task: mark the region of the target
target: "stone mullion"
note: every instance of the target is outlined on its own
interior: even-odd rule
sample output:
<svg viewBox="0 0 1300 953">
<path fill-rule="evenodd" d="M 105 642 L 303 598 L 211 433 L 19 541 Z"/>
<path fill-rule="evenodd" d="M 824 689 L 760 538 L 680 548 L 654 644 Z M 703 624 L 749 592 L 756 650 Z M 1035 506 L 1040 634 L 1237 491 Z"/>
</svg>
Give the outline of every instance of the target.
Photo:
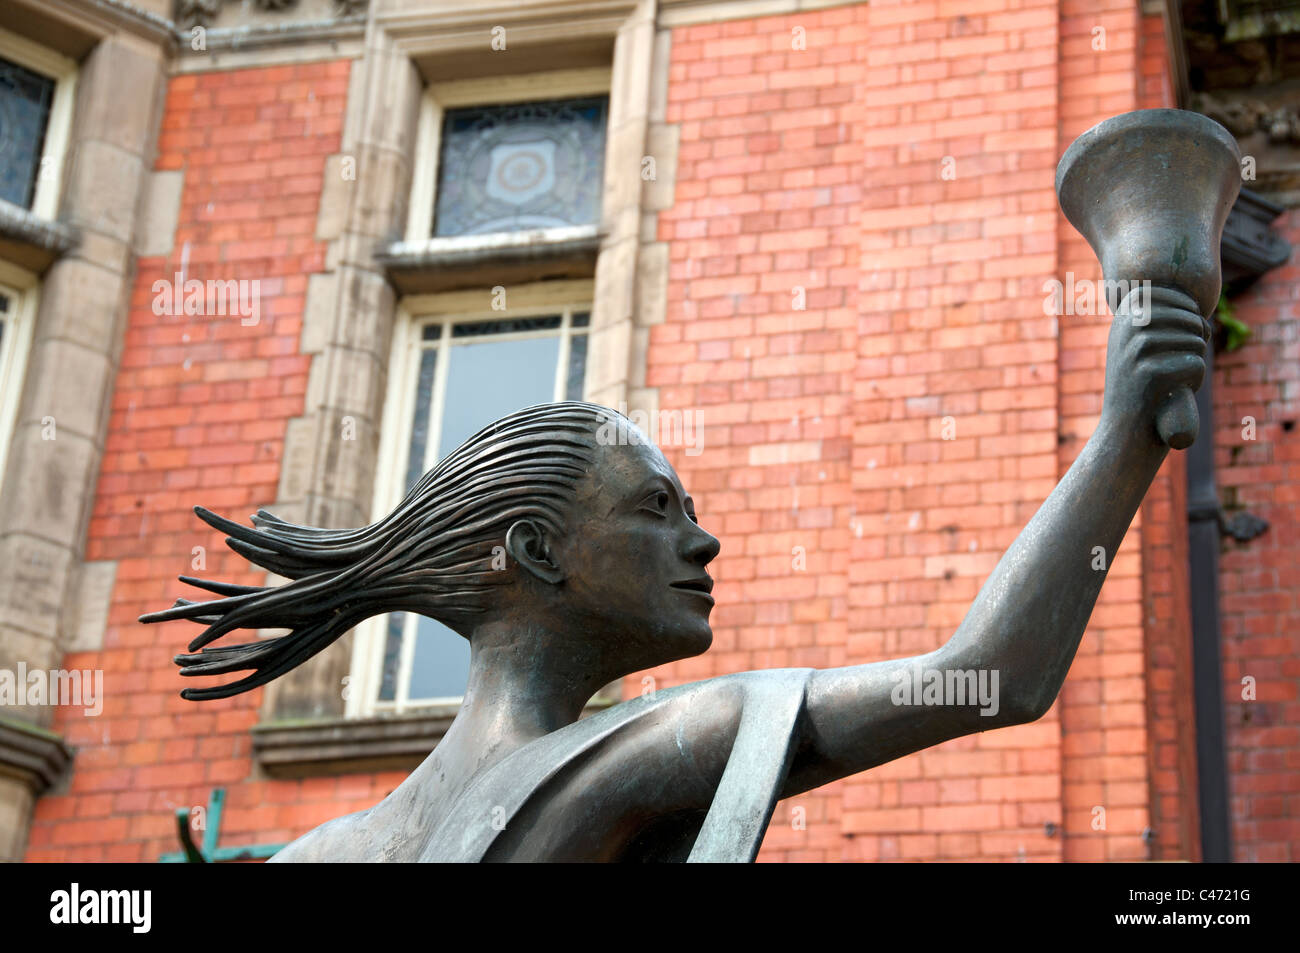
<svg viewBox="0 0 1300 953">
<path fill-rule="evenodd" d="M 341 152 L 327 164 L 316 238 L 328 241 L 327 271 L 310 278 L 302 334 L 302 350 L 313 355 L 304 416 L 289 423 L 278 499 L 273 510 L 290 519 L 311 525 L 345 527 L 369 523 L 396 298 L 374 254 L 381 244 L 402 234 L 406 218 L 421 82 L 411 62 L 383 30 L 371 30 L 363 58 L 353 64 Z M 343 715 L 342 685 L 351 668 L 352 637 L 333 644 L 307 664 L 269 686 L 262 707 L 264 720 Z"/>
</svg>

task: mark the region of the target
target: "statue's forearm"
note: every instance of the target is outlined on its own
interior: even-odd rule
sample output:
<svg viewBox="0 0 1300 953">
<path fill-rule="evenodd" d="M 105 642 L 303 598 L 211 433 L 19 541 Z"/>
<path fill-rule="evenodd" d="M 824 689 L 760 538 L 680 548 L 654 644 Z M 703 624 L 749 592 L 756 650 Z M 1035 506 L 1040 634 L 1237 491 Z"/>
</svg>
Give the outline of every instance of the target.
<svg viewBox="0 0 1300 953">
<path fill-rule="evenodd" d="M 1105 418 L 1064 477 L 996 566 L 955 635 L 938 653 L 943 667 L 998 671 L 1004 721 L 1017 722 L 1039 717 L 1048 709 L 1059 692 L 1117 550 L 1149 486 L 1168 451 L 1138 425 Z"/>
<path fill-rule="evenodd" d="M 800 747 L 782 796 L 789 796 L 961 735 L 1034 720 L 1047 711 L 1059 692 L 1116 551 L 1167 451 L 1155 438 L 1154 425 L 1148 420 L 1143 431 L 1127 417 L 1105 417 L 1076 461 L 998 563 L 956 633 L 938 650 L 923 656 L 826 669 L 814 673 L 805 701 L 806 718 Z M 971 686 L 963 698 L 927 699 L 925 686 L 936 672 L 943 682 Z"/>
</svg>

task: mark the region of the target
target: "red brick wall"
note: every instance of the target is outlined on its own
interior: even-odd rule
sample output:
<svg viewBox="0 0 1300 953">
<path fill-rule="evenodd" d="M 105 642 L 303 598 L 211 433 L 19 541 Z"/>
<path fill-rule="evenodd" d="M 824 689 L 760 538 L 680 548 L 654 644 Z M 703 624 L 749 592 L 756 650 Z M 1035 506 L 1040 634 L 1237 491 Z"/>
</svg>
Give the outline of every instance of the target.
<svg viewBox="0 0 1300 953">
<path fill-rule="evenodd" d="M 853 662 L 929 652 L 950 637 L 997 560 L 1050 491 L 1056 476 L 1057 349 L 1052 322 L 1042 311 L 1042 283 L 1055 272 L 1055 220 L 1052 184 L 1056 155 L 1058 16 L 1055 3 L 1012 4 L 994 1 L 969 4 L 958 17 L 922 3 L 871 7 L 861 130 L 865 151 L 855 408 L 854 488 L 862 536 L 854 540 L 851 580 Z M 1045 824 L 1061 822 L 1060 725 L 1055 712 L 1033 725 L 970 736 L 895 762 L 846 783 L 845 800 L 860 804 L 845 826 L 856 858 L 910 860 L 1059 860 L 1060 839 L 1047 837 Z M 954 439 L 944 439 L 944 418 L 951 418 Z"/>
<path fill-rule="evenodd" d="M 1252 336 L 1236 353 L 1218 355 L 1215 383 L 1216 480 L 1229 517 L 1240 507 L 1269 521 L 1268 532 L 1245 544 L 1225 538 L 1220 557 L 1221 622 L 1234 853 L 1237 861 L 1300 861 L 1300 593 L 1300 263 L 1294 250 L 1290 263 L 1265 275 L 1254 287 L 1232 303 L 1237 317 L 1252 328 Z M 1300 214 L 1293 208 L 1272 226 L 1300 250 Z M 1244 701 L 1242 678 L 1254 678 L 1256 699 Z M 1256 439 L 1244 439 L 1243 418 L 1255 418 Z"/>
<path fill-rule="evenodd" d="M 699 407 L 707 423 L 707 454 L 673 459 L 722 539 L 714 652 L 656 673 L 665 683 L 767 665 L 840 665 L 929 651 L 951 634 L 997 557 L 1050 489 L 1056 475 L 1055 344 L 1040 305 L 1042 280 L 1054 270 L 1057 16 L 1054 3 L 1012 14 L 989 2 L 964 17 L 938 19 L 931 4 L 875 5 L 677 30 L 674 35 L 668 118 L 682 130 L 676 206 L 661 218 L 660 237 L 672 243 L 668 321 L 652 333 L 648 383 L 659 386 L 661 407 Z M 1061 852 L 1042 824 L 1060 820 L 1059 728 L 1052 716 L 1037 725 L 952 742 L 779 806 L 762 857 L 766 859 L 1055 859 Z M 956 419 L 957 440 L 941 439 L 943 417 Z M 791 824 L 791 806 L 806 808 L 806 830 Z M 806 553 L 806 571 L 792 567 L 796 546 Z M 805 32 L 806 49 L 791 48 L 795 27 Z M 955 178 L 941 177 L 945 156 L 955 160 Z M 793 307 L 798 287 L 806 288 L 806 311 Z"/>
<path fill-rule="evenodd" d="M 1100 277 L 1094 254 L 1057 212 L 1052 176 L 1059 153 L 1078 133 L 1111 114 L 1169 101 L 1159 17 L 1142 19 L 1131 2 L 1012 5 L 992 0 L 941 17 L 932 4 L 883 4 L 675 30 L 668 116 L 682 131 L 677 204 L 661 218 L 660 238 L 672 242 L 668 321 L 652 333 L 649 383 L 660 387 L 661 407 L 698 407 L 707 422 L 707 454 L 673 459 L 722 541 L 713 653 L 654 673 L 662 684 L 766 665 L 850 664 L 929 651 L 951 635 L 988 572 L 1082 447 L 1099 414 L 1108 318 L 1062 318 L 1059 330 L 1041 311 L 1044 279 Z M 1185 545 L 1178 460 L 1172 462 L 1119 554 L 1059 706 L 1035 725 L 957 740 L 798 799 L 808 829 L 792 828 L 789 805 L 779 806 L 762 857 L 766 859 L 1136 859 L 1189 856 L 1179 793 L 1195 775 L 1176 739 L 1155 755 L 1155 742 L 1181 730 L 1174 665 L 1186 662 Z M 1149 850 L 1143 839 L 1157 795 L 1165 797 L 1162 820 L 1181 832 Z M 1143 607 L 1160 610 L 1161 651 L 1147 645 Z M 1171 671 L 1159 673 L 1148 698 L 1148 655 Z M 840 361 L 846 327 L 857 360 Z M 806 551 L 806 573 L 791 567 L 794 548 Z M 807 310 L 791 305 L 795 288 L 807 288 Z M 943 418 L 952 416 L 957 439 L 943 440 Z M 802 27 L 807 49 L 792 49 L 794 29 Z M 1094 49 L 1094 27 L 1105 28 L 1104 48 Z"/>
<path fill-rule="evenodd" d="M 27 859 L 149 861 L 178 848 L 173 809 L 207 804 L 213 786 L 228 788 L 222 844 L 284 841 L 329 818 L 374 803 L 397 779 L 367 776 L 270 783 L 250 782 L 250 727 L 256 722 L 260 693 L 199 705 L 179 699 L 180 680 L 170 659 L 199 630 L 184 622 L 146 628 L 136 623 L 137 615 L 166 606 L 182 591 L 177 572 L 260 585 L 262 574 L 224 549 L 221 535 L 201 525 L 189 508 L 195 502 L 241 517 L 275 500 L 286 420 L 302 413 L 309 358 L 298 353 L 307 275 L 323 268 L 324 245 L 314 239 L 325 157 L 338 151 L 350 62 L 339 62 L 176 77 L 170 82 L 156 168 L 185 170 L 184 187 L 174 250 L 165 258 L 140 259 L 86 553 L 87 560 L 117 560 L 117 573 L 103 651 L 68 656 L 66 667 L 105 669 L 105 709 L 97 720 L 59 709 L 55 726 L 77 750 L 69 789 L 38 800 Z M 259 280 L 261 322 L 244 327 L 239 316 L 156 316 L 153 283 L 183 269 L 187 278 Z M 192 549 L 206 547 L 206 570 L 192 570 Z"/>
<path fill-rule="evenodd" d="M 703 454 L 669 453 L 696 501 L 701 521 L 723 540 L 722 553 L 710 569 L 718 581 L 714 647 L 707 655 L 656 671 L 660 686 L 760 667 L 843 665 L 852 659 L 848 599 L 853 501 L 850 472 L 853 419 L 851 401 L 858 318 L 854 308 L 859 260 L 857 214 L 862 198 L 862 149 L 856 136 L 867 34 L 864 8 L 706 25 L 674 31 L 667 119 L 681 127 L 676 204 L 660 217 L 660 239 L 671 243 L 667 322 L 652 330 L 646 383 L 659 388 L 660 406 L 697 408 L 705 424 Z M 797 800 L 806 813 L 806 830 L 793 830 L 791 805 L 779 805 L 763 857 L 799 860 L 838 859 L 844 850 L 843 813 L 857 808 L 834 786 Z M 807 50 L 791 49 L 795 26 L 806 29 Z M 804 289 L 806 309 L 792 309 L 799 288 Z M 796 570 L 801 548 L 807 568 Z"/>
</svg>

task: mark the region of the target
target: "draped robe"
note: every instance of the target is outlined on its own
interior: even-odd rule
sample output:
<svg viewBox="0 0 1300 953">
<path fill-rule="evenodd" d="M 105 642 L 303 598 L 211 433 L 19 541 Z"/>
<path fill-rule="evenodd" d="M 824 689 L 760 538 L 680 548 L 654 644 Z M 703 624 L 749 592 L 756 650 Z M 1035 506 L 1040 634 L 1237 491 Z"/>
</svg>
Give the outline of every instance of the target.
<svg viewBox="0 0 1300 953">
<path fill-rule="evenodd" d="M 650 821 L 616 851 L 619 860 L 714 862 L 751 862 L 757 853 L 788 774 L 797 743 L 796 729 L 813 669 L 773 669 L 737 673 L 657 691 L 621 703 L 531 741 L 478 773 L 440 816 L 434 819 L 414 858 L 428 863 L 566 859 L 593 859 L 590 840 L 634 808 Z M 706 811 L 656 815 L 656 796 L 706 775 L 711 779 L 722 756 L 726 759 Z M 314 840 L 311 833 L 301 840 L 301 848 L 273 859 L 326 861 L 360 859 L 349 850 L 332 848 L 333 836 Z M 701 706 L 725 702 L 738 707 L 722 733 L 691 731 L 703 723 Z M 601 769 L 610 764 L 623 765 L 618 771 Z M 319 831 L 350 820 L 342 817 Z"/>
</svg>

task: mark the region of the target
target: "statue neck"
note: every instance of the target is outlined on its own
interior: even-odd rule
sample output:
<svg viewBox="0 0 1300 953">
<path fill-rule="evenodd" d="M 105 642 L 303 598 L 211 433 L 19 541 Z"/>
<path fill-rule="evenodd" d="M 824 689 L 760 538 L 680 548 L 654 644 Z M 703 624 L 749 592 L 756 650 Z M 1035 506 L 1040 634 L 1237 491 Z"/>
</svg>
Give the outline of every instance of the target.
<svg viewBox="0 0 1300 953">
<path fill-rule="evenodd" d="M 607 683 L 623 674 L 602 652 L 599 640 L 575 638 L 532 622 L 518 627 L 493 621 L 482 625 L 472 633 L 469 683 L 459 713 L 434 751 L 389 797 L 369 812 L 369 823 L 377 830 L 384 830 L 383 842 L 408 845 L 392 857 L 414 860 L 430 823 L 462 792 L 474 776 L 527 743 L 577 721 L 586 702 Z"/>
<path fill-rule="evenodd" d="M 569 635 L 540 624 L 513 625 L 500 621 L 484 623 L 472 633 L 469 681 L 460 711 L 440 747 L 450 759 L 459 760 L 457 748 L 464 747 L 469 763 L 481 765 L 483 756 L 501 749 L 508 750 L 577 721 L 586 702 L 607 683 L 622 674 L 606 657 L 599 639 Z"/>
</svg>

